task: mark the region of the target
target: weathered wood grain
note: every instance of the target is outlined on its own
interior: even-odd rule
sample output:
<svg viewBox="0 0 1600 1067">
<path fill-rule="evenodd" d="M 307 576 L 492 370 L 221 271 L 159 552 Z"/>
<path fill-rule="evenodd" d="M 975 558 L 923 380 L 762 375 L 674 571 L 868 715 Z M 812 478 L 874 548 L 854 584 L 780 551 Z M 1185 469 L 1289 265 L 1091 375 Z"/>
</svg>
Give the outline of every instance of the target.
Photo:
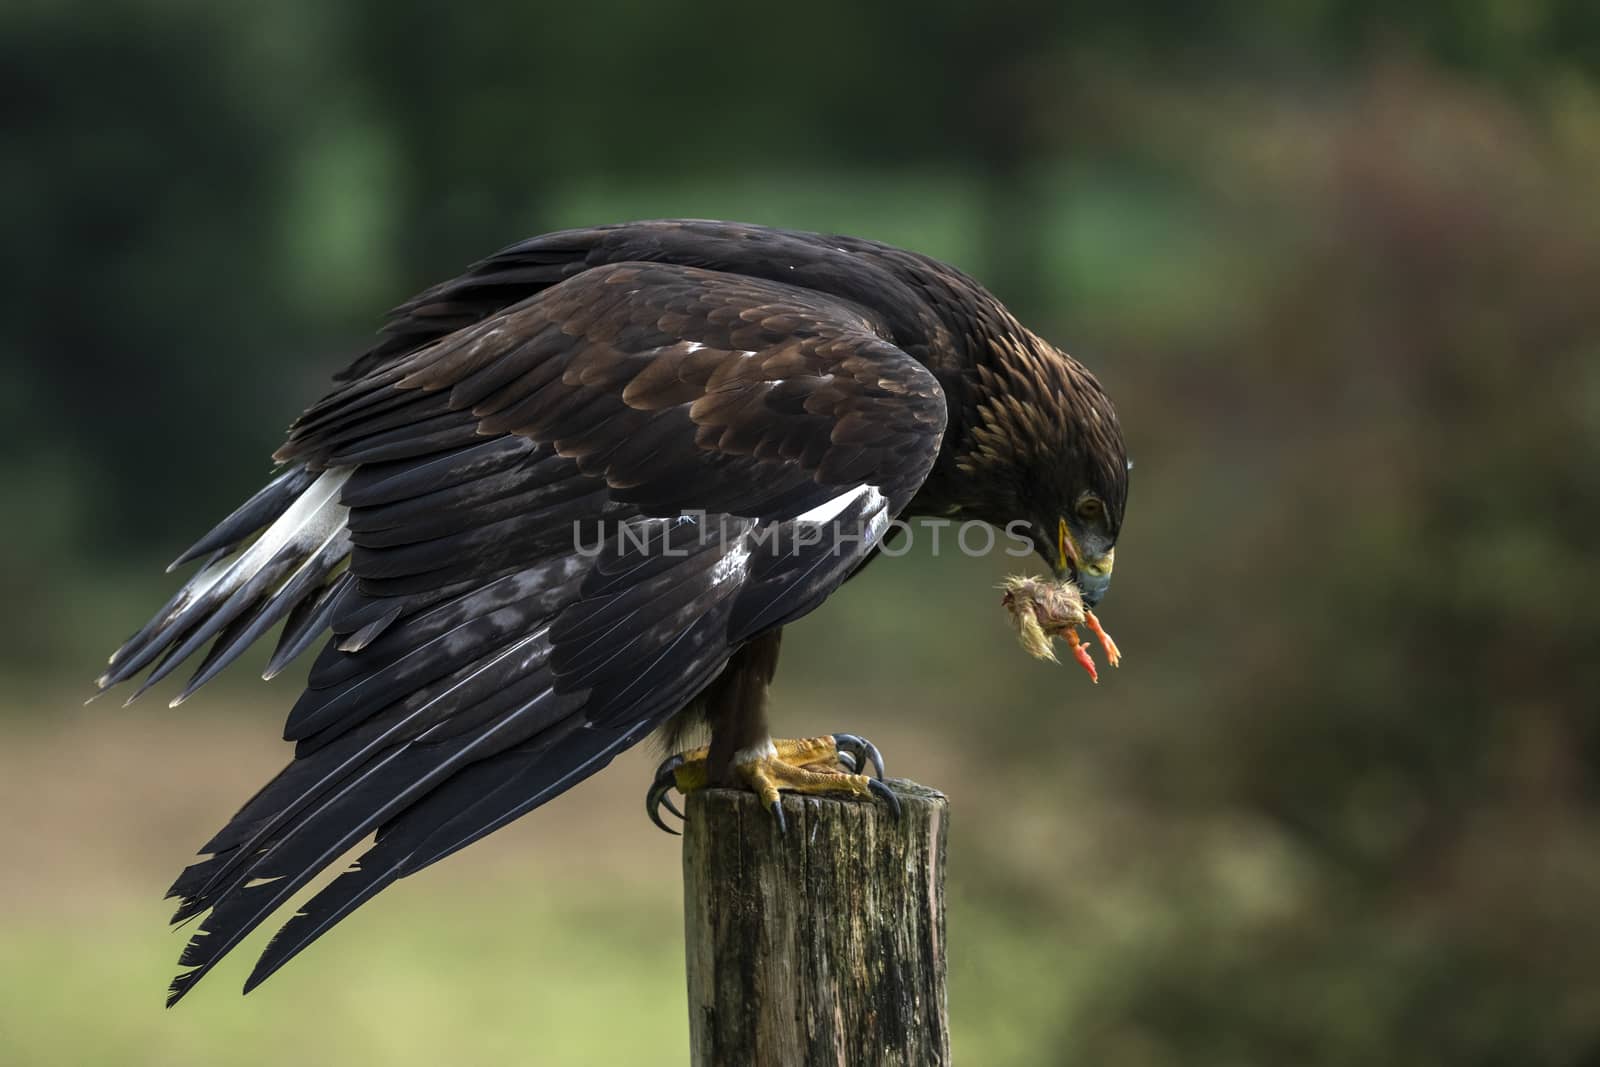
<svg viewBox="0 0 1600 1067">
<path fill-rule="evenodd" d="M 898 823 L 882 803 L 784 794 L 787 832 L 780 837 L 771 816 L 748 791 L 704 790 L 689 797 L 683 848 L 687 961 L 692 1057 L 695 1067 L 933 1066 L 949 1064 L 946 992 L 944 879 L 947 801 L 942 794 L 906 780 L 889 780 L 904 805 Z"/>
</svg>

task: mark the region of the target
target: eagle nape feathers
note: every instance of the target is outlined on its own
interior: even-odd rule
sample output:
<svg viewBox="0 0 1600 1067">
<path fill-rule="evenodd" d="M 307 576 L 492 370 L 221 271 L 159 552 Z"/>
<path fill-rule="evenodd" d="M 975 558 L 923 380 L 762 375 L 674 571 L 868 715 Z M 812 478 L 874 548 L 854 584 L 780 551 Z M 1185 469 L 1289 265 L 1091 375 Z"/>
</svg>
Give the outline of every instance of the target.
<svg viewBox="0 0 1600 1067">
<path fill-rule="evenodd" d="M 177 922 L 204 916 L 183 953 L 168 1003 L 178 1001 L 236 944 L 349 849 L 375 834 L 371 847 L 282 926 L 246 983 L 251 989 L 384 887 L 487 835 L 583 780 L 656 730 L 674 741 L 704 727 L 710 744 L 665 763 L 650 792 L 739 783 L 775 800 L 778 789 L 844 791 L 882 802 L 878 750 L 854 735 L 773 741 L 765 712 L 783 625 L 810 612 L 871 558 L 892 520 L 931 515 L 1019 530 L 1089 611 L 1105 593 L 1126 500 L 1128 465 L 1116 413 L 1083 365 L 1032 333 L 974 280 L 930 258 L 872 241 L 722 222 L 670 220 L 562 231 L 516 243 L 396 309 L 377 339 L 291 427 L 272 480 L 177 559 L 199 567 L 171 600 L 111 657 L 101 690 L 145 674 L 139 693 L 199 657 L 175 703 L 188 697 L 274 627 L 281 627 L 266 677 L 322 641 L 283 731 L 294 758 L 210 840 L 172 886 Z"/>
</svg>

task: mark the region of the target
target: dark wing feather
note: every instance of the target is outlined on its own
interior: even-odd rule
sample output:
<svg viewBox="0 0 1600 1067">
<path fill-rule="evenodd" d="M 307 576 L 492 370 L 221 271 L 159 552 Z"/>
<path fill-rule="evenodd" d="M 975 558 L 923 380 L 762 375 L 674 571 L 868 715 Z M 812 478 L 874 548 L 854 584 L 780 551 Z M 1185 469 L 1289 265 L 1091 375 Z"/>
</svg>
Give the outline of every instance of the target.
<svg viewBox="0 0 1600 1067">
<path fill-rule="evenodd" d="M 811 610 L 858 566 L 928 473 L 944 430 L 944 399 L 931 374 L 885 339 L 884 325 L 855 305 L 781 283 L 682 266 L 624 262 L 585 270 L 485 318 L 460 293 L 413 307 L 412 318 L 455 329 L 416 350 L 385 352 L 305 414 L 278 455 L 291 471 L 322 472 L 274 516 L 281 488 L 203 542 L 237 554 L 207 583 L 113 663 L 125 677 L 132 658 L 174 664 L 216 634 L 204 676 L 273 619 L 289 614 L 293 652 L 313 627 L 333 630 L 284 729 L 297 758 L 241 810 L 174 885 L 179 920 L 207 913 L 171 992 L 175 1002 L 245 935 L 349 847 L 376 831 L 378 843 L 289 922 L 250 978 L 253 986 L 375 892 L 524 813 L 593 772 L 694 698 L 745 639 Z M 309 524 L 322 543 L 285 526 L 306 495 L 340 491 L 317 515 L 343 518 L 335 533 L 350 544 L 347 575 L 323 574 L 327 522 Z M 810 521 L 826 521 L 842 539 L 795 536 Z M 516 275 L 521 286 L 544 270 L 568 271 L 552 259 Z M 256 570 L 232 576 L 251 552 Z M 268 526 L 250 545 L 250 523 Z"/>
</svg>

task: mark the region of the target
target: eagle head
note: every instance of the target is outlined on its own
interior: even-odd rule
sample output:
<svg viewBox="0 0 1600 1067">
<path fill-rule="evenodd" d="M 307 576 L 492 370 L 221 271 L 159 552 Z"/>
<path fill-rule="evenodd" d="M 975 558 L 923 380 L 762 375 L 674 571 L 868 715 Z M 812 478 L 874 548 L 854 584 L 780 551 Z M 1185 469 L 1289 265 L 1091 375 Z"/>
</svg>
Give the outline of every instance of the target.
<svg viewBox="0 0 1600 1067">
<path fill-rule="evenodd" d="M 1109 587 L 1125 506 L 1131 465 L 1115 410 L 1097 380 L 1080 362 L 1027 331 L 995 342 L 994 360 L 976 367 L 975 414 L 956 461 L 971 496 L 962 511 L 1009 530 L 1020 520 L 1037 551 L 1058 579 L 1075 581 L 1089 607 L 1097 606 Z"/>
</svg>

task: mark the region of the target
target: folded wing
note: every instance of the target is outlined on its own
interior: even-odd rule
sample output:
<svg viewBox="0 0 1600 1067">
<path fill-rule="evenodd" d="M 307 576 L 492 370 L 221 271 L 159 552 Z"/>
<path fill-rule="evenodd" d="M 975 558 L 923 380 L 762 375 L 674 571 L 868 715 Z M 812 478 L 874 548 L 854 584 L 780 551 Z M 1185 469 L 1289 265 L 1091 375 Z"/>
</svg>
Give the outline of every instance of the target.
<svg viewBox="0 0 1600 1067">
<path fill-rule="evenodd" d="M 185 697 L 278 621 L 288 619 L 271 671 L 331 630 L 284 729 L 296 757 L 213 838 L 173 886 L 180 921 L 205 914 L 171 990 L 174 1003 L 233 946 L 341 854 L 375 833 L 373 846 L 284 926 L 249 979 L 251 988 L 377 891 L 514 819 L 587 777 L 683 707 L 751 636 L 809 612 L 858 566 L 925 477 L 938 451 L 945 420 L 943 395 L 930 373 L 886 339 L 884 326 L 854 304 L 777 282 L 665 263 L 619 263 L 590 268 L 410 352 L 386 354 L 306 412 L 279 453 L 285 471 L 184 556 L 207 560 L 195 579 L 114 657 L 102 684 L 118 683 L 149 667 L 155 680 L 210 643 Z"/>
</svg>

